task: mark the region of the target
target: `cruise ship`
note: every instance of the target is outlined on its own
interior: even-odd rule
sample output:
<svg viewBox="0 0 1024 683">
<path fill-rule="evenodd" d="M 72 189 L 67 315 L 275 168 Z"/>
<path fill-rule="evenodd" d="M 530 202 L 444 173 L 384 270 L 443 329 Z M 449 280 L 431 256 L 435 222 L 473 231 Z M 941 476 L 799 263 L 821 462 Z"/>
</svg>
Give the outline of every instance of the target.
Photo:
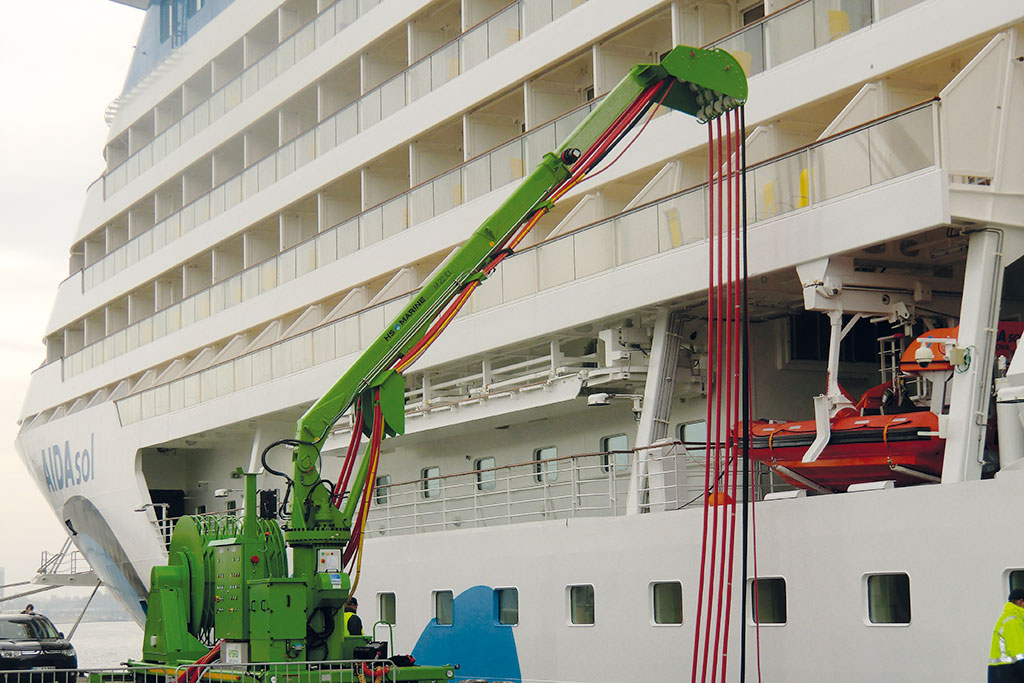
<svg viewBox="0 0 1024 683">
<path fill-rule="evenodd" d="M 456 664 L 459 678 L 510 681 L 676 680 L 709 676 L 706 627 L 718 584 L 721 680 L 962 681 L 984 677 L 993 623 L 1012 587 L 1024 586 L 1024 549 L 1018 539 L 1024 464 L 1024 360 L 1013 356 L 1024 313 L 1024 4 L 1013 0 L 278 0 L 117 0 L 146 14 L 123 92 L 109 107 L 104 173 L 91 185 L 21 415 L 17 451 L 76 546 L 137 621 L 145 622 L 151 568 L 167 563 L 171 524 L 186 515 L 236 515 L 243 504 L 243 469 L 285 499 L 290 449 L 262 450 L 295 434 L 295 424 L 544 156 L 558 146 L 635 64 L 657 62 L 677 44 L 726 50 L 750 82 L 744 118 L 750 422 L 708 425 L 716 354 L 709 340 L 709 139 L 706 127 L 687 115 L 659 107 L 614 165 L 571 188 L 476 291 L 445 333 L 405 374 L 405 433 L 384 440 L 370 505 L 358 593 L 364 623 L 390 625 L 396 649 L 428 664 Z M 750 455 L 751 495 L 715 491 L 709 446 L 739 434 Z M 721 547 L 736 563 L 705 574 L 706 516 L 731 509 L 739 494 L 750 521 Z M 324 478 L 337 477 L 355 424 L 348 414 L 331 426 L 318 465 Z"/>
</svg>

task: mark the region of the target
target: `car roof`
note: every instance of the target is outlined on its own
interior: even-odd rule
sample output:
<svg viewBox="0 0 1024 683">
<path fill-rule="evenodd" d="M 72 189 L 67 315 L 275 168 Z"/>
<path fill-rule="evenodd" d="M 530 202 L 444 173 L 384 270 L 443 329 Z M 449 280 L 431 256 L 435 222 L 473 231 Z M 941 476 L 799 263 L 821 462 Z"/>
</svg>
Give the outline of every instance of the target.
<svg viewBox="0 0 1024 683">
<path fill-rule="evenodd" d="M 5 621 L 9 621 L 19 623 L 23 623 L 36 620 L 44 620 L 49 621 L 48 618 L 43 615 L 35 614 L 10 614 L 8 615 L 0 615 L 0 620 Z"/>
</svg>

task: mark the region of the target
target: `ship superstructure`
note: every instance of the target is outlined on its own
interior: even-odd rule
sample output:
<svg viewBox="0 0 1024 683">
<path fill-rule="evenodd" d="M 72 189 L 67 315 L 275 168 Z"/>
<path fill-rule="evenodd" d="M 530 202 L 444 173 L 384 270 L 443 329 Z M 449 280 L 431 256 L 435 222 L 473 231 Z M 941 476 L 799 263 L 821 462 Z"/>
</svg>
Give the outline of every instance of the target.
<svg viewBox="0 0 1024 683">
<path fill-rule="evenodd" d="M 929 407 L 936 420 L 917 430 L 938 442 L 933 473 L 894 462 L 862 481 L 821 482 L 769 453 L 757 467 L 757 585 L 753 610 L 732 622 L 760 639 L 762 669 L 774 678 L 965 680 L 983 668 L 992 619 L 1010 585 L 1024 584 L 1024 555 L 1002 540 L 1012 536 L 1021 443 L 1012 414 L 1021 362 L 1010 362 L 1023 311 L 1019 271 L 1023 142 L 1017 129 L 1024 93 L 1024 10 L 1009 0 L 972 7 L 949 0 L 802 0 L 793 4 L 586 0 L 248 0 L 244 2 L 150 2 L 139 43 L 154 46 L 134 62 L 125 91 L 112 108 L 104 176 L 92 185 L 46 336 L 46 361 L 33 376 L 18 442 L 22 457 L 97 573 L 142 620 L 152 566 L 165 563 L 169 521 L 186 514 L 232 513 L 243 498 L 236 467 L 256 470 L 264 446 L 291 433 L 297 418 L 334 383 L 448 257 L 637 62 L 656 62 L 677 43 L 728 50 L 750 78 L 746 122 L 753 416 L 767 421 L 768 450 L 784 424 L 807 436 L 803 460 L 824 462 L 846 436 L 813 418 L 855 408 L 887 449 L 893 404 L 857 399 L 881 383 L 900 388 L 902 412 Z M 688 665 L 695 621 L 705 469 L 707 132 L 687 116 L 659 113 L 615 165 L 569 192 L 480 287 L 460 316 L 407 375 L 405 435 L 386 441 L 369 517 L 360 596 L 364 614 L 393 624 L 395 637 L 427 663 L 442 652 L 467 676 L 515 680 L 613 680 L 641 674 L 667 679 Z M 944 376 L 908 375 L 902 356 L 928 330 L 956 330 L 933 344 L 947 364 Z M 338 470 L 353 426 L 343 418 L 327 439 L 321 470 Z M 997 440 L 993 381 L 1005 394 Z"/>
</svg>

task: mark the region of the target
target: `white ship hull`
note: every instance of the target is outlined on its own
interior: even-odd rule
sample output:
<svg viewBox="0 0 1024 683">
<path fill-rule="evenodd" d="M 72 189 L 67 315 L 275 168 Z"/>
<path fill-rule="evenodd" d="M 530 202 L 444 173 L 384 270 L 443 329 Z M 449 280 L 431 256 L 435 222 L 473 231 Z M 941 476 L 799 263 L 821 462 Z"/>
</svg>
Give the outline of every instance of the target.
<svg viewBox="0 0 1024 683">
<path fill-rule="evenodd" d="M 740 609 L 743 586 L 737 533 L 727 680 L 739 680 L 741 629 L 746 632 L 746 675 L 786 681 L 966 680 L 983 676 L 991 625 L 1012 582 L 1024 581 L 1024 555 L 1013 543 L 1024 437 L 1001 415 L 998 447 L 990 400 L 998 323 L 1024 317 L 1018 259 L 1023 252 L 1024 143 L 1016 125 L 1024 113 L 1024 9 L 1009 0 L 971 8 L 954 0 L 766 3 L 763 23 L 753 7 L 714 3 L 524 0 L 507 8 L 493 0 L 352 2 L 209 2 L 160 41 L 160 13 L 150 8 L 142 34 L 164 62 L 137 61 L 112 125 L 104 181 L 93 186 L 47 332 L 47 360 L 33 376 L 17 444 L 22 459 L 96 573 L 143 622 L 150 570 L 166 562 L 167 519 L 240 507 L 239 466 L 255 469 L 264 446 L 293 433 L 295 421 L 350 365 L 419 284 L 509 193 L 520 178 L 633 63 L 652 60 L 676 43 L 707 44 L 754 22 L 722 43 L 750 73 L 747 136 L 753 417 L 811 420 L 827 374 L 818 339 L 802 347 L 808 284 L 796 276 L 798 264 L 850 262 L 842 310 L 878 318 L 905 311 L 927 328 L 955 325 L 971 361 L 950 372 L 935 406 L 945 447 L 940 484 L 763 500 L 793 487 L 757 464 L 756 572 L 784 582 L 782 621 L 759 625 Z M 701 580 L 703 441 L 707 371 L 706 333 L 705 130 L 684 116 L 656 116 L 636 143 L 601 179 L 568 194 L 563 208 L 481 287 L 470 307 L 409 373 L 406 435 L 385 441 L 359 587 L 365 624 L 378 620 L 393 594 L 395 645 L 426 663 L 447 655 L 464 678 L 535 681 L 675 680 L 690 676 Z M 907 576 L 909 611 L 881 621 L 870 613 L 869 576 Z M 839 377 L 853 392 L 877 385 L 879 359 L 850 351 Z M 681 623 L 656 623 L 654 584 L 681 584 Z M 337 474 L 351 428 L 343 418 L 324 447 L 323 475 Z M 592 624 L 575 624 L 571 586 L 592 586 Z M 515 588 L 517 624 L 498 623 L 495 590 Z M 1024 367 L 1018 359 L 998 385 L 1012 406 Z M 436 592 L 453 593 L 453 624 L 437 624 Z M 288 449 L 278 449 L 270 462 L 290 468 Z M 283 491 L 280 480 L 263 473 L 258 485 Z"/>
</svg>

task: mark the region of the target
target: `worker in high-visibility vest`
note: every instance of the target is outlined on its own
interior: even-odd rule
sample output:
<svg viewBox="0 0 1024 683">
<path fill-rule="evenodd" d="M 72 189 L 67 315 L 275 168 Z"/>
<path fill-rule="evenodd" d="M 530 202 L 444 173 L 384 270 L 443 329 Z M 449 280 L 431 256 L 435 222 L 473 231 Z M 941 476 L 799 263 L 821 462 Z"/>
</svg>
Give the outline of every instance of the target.
<svg viewBox="0 0 1024 683">
<path fill-rule="evenodd" d="M 356 613 L 358 606 L 357 598 L 353 596 L 348 598 L 344 606 L 344 613 L 343 617 L 344 631 L 345 635 L 352 635 L 359 636 L 363 635 L 361 619 Z"/>
<path fill-rule="evenodd" d="M 988 670 L 988 683 L 999 683 L 1024 682 L 1024 588 L 1015 588 L 1009 594 L 1008 601 L 995 625 L 993 633 Z"/>
</svg>

